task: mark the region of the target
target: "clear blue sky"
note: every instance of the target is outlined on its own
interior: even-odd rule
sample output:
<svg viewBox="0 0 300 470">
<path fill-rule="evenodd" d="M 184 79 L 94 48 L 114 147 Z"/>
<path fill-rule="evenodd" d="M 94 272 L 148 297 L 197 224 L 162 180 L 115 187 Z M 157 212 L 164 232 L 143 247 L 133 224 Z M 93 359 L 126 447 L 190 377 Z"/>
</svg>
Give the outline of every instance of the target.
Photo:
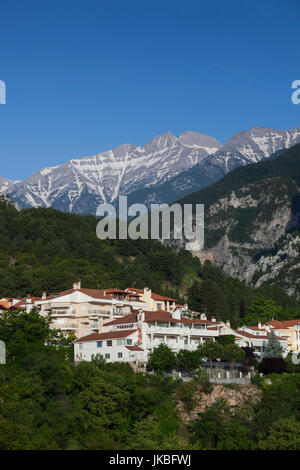
<svg viewBox="0 0 300 470">
<path fill-rule="evenodd" d="M 0 105 L 0 176 L 15 179 L 21 179 L 46 166 L 58 165 L 72 158 L 97 153 L 124 143 L 143 144 L 156 135 L 170 131 L 177 135 L 186 130 L 196 130 L 213 136 L 224 142 L 235 132 L 256 125 L 287 129 L 300 126 L 300 107 L 291 103 L 291 82 L 300 78 L 299 40 L 300 36 L 300 0 L 294 0 L 171 0 L 0 0 L 0 79 L 7 83 L 7 105 Z"/>
</svg>

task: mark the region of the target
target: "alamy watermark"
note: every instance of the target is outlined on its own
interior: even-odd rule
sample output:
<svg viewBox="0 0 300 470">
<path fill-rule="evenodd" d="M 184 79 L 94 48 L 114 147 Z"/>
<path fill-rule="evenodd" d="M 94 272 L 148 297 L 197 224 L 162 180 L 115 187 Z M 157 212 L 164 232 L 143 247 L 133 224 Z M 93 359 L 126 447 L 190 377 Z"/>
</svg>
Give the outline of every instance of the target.
<svg viewBox="0 0 300 470">
<path fill-rule="evenodd" d="M 0 80 L 0 104 L 6 104 L 6 83 L 4 81 Z"/>
<path fill-rule="evenodd" d="M 300 356 L 299 352 L 294 352 L 292 355 L 291 359 L 293 364 L 295 365 L 299 365 L 300 363 Z"/>
<path fill-rule="evenodd" d="M 186 204 L 182 206 L 176 203 L 169 207 L 169 204 L 151 204 L 149 213 L 148 207 L 143 204 L 134 204 L 128 207 L 127 202 L 127 196 L 120 196 L 118 216 L 115 208 L 112 204 L 106 203 L 99 205 L 96 212 L 97 217 L 103 218 L 98 222 L 96 232 L 99 239 L 130 239 L 134 240 L 141 239 L 166 240 L 182 240 L 185 245 L 185 249 L 192 251 L 199 251 L 203 248 L 204 242 L 204 204 Z"/>
<path fill-rule="evenodd" d="M 295 90 L 292 94 L 291 99 L 292 103 L 296 105 L 299 104 L 300 104 L 300 80 L 296 80 L 294 81 L 293 82 L 291 88 Z"/>
</svg>

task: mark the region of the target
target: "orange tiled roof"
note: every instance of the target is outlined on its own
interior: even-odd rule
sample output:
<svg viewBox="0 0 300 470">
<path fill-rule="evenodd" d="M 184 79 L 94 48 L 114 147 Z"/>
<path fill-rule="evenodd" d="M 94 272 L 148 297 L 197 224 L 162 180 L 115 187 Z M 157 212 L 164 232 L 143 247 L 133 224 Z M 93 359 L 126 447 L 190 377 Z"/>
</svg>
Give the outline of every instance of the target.
<svg viewBox="0 0 300 470">
<path fill-rule="evenodd" d="M 0 307 L 5 309 L 9 309 L 10 305 L 9 301 L 0 301 Z"/>
</svg>

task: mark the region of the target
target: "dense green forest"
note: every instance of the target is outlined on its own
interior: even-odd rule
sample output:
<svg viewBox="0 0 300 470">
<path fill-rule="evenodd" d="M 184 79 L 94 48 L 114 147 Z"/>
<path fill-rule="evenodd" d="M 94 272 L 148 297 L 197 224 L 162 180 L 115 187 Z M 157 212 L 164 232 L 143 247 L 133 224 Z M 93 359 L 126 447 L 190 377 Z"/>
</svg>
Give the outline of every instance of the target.
<svg viewBox="0 0 300 470">
<path fill-rule="evenodd" d="M 213 388 L 200 378 L 187 383 L 172 378 L 162 372 L 135 374 L 127 363 L 107 364 L 99 357 L 93 362 L 83 362 L 76 366 L 72 363 L 72 346 L 59 332 L 49 328 L 50 319 L 42 318 L 36 311 L 31 313 L 7 312 L 0 317 L 0 336 L 7 344 L 7 365 L 0 365 L 0 450 L 57 450 L 118 450 L 127 449 L 136 450 L 155 449 L 160 450 L 203 449 L 272 449 L 300 449 L 300 380 L 299 365 L 282 374 L 271 374 L 258 380 L 251 390 L 252 396 L 258 396 L 258 400 L 249 399 L 241 406 L 232 409 L 221 397 L 188 422 L 183 420 L 178 403 L 183 404 L 185 413 L 189 415 L 198 403 L 212 393 Z M 232 394 L 240 386 L 230 385 Z M 179 361 L 184 362 L 185 358 L 182 354 Z"/>
<path fill-rule="evenodd" d="M 280 319 L 290 319 L 300 316 L 299 303 L 285 294 L 281 289 L 274 287 L 264 287 L 257 289 L 247 286 L 239 280 L 228 277 L 218 268 L 207 262 L 203 264 L 189 252 L 184 250 L 177 252 L 157 241 L 147 240 L 99 240 L 96 235 L 97 219 L 92 216 L 83 216 L 63 213 L 49 208 L 29 209 L 18 210 L 8 201 L 2 198 L 0 202 L 0 296 L 21 296 L 28 294 L 40 296 L 43 291 L 50 293 L 57 292 L 70 288 L 76 280 L 81 279 L 83 287 L 92 288 L 133 287 L 142 288 L 147 285 L 155 292 L 174 297 L 183 303 L 187 301 L 194 310 L 217 315 L 217 319 L 230 320 L 237 324 L 242 323 L 248 315 L 256 315 L 258 310 L 264 313 L 266 302 L 273 301 L 273 312 L 279 312 Z"/>
</svg>

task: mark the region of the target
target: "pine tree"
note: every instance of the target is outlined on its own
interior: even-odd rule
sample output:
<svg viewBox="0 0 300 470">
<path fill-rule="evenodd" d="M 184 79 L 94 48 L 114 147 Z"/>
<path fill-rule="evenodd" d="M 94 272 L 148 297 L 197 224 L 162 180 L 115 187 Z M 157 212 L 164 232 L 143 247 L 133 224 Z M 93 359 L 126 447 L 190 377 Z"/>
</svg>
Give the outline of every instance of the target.
<svg viewBox="0 0 300 470">
<path fill-rule="evenodd" d="M 274 331 L 271 331 L 267 346 L 264 353 L 264 357 L 272 358 L 281 357 L 282 357 L 283 348 L 282 347 L 279 340 L 275 334 Z"/>
</svg>

